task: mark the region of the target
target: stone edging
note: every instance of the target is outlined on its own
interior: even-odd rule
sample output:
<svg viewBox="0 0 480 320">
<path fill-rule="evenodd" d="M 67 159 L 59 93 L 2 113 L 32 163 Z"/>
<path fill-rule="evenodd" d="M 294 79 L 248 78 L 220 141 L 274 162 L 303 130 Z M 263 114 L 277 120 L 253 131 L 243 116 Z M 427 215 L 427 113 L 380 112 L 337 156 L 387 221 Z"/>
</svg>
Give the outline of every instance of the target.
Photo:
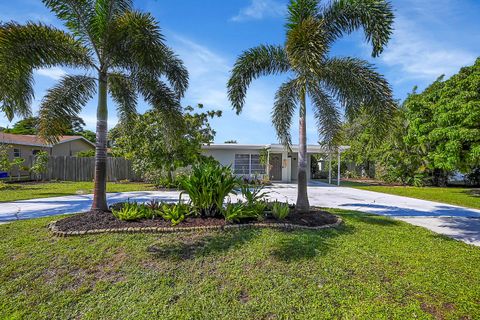
<svg viewBox="0 0 480 320">
<path fill-rule="evenodd" d="M 337 227 L 343 223 L 343 221 L 340 217 L 336 216 L 337 220 L 335 223 L 316 227 L 303 226 L 287 223 L 260 223 L 237 224 L 218 226 L 186 227 L 137 227 L 121 228 L 101 229 L 97 229 L 81 231 L 60 231 L 56 225 L 57 221 L 53 221 L 48 225 L 48 229 L 56 236 L 61 237 L 77 236 L 93 234 L 116 233 L 173 233 L 186 232 L 210 230 L 225 230 L 251 228 L 270 228 L 277 229 L 300 230 L 319 230 Z"/>
</svg>

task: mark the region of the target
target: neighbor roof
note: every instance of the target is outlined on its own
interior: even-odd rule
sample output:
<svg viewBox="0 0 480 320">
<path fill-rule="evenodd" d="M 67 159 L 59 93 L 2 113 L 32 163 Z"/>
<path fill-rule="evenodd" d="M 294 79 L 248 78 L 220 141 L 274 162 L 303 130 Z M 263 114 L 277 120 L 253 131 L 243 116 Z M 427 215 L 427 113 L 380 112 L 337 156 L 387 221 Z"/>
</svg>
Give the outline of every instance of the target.
<svg viewBox="0 0 480 320">
<path fill-rule="evenodd" d="M 45 140 L 35 135 L 24 135 L 12 134 L 0 132 L 0 143 L 11 144 L 23 145 L 43 147 L 52 147 L 52 144 L 47 143 Z M 81 136 L 59 136 L 59 142 L 55 144 L 55 145 L 76 140 L 83 140 L 89 144 L 94 145 L 89 141 Z"/>
</svg>

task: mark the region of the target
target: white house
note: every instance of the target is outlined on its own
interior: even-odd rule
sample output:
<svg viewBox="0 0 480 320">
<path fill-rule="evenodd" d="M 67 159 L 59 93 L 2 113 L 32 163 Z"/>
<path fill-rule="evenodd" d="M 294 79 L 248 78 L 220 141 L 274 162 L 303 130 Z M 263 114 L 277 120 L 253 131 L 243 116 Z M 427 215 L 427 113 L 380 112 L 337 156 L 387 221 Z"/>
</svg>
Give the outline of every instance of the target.
<svg viewBox="0 0 480 320">
<path fill-rule="evenodd" d="M 203 146 L 203 154 L 206 156 L 211 156 L 225 166 L 230 166 L 235 174 L 243 176 L 257 176 L 268 175 L 271 181 L 291 182 L 297 180 L 298 162 L 298 145 L 293 145 L 290 153 L 283 145 L 277 144 L 270 144 L 266 145 L 256 144 L 212 144 Z M 319 145 L 307 145 L 307 179 L 311 180 L 311 167 L 312 155 L 317 154 L 326 154 L 328 151 Z M 266 152 L 268 165 L 262 165 L 260 159 L 260 154 Z"/>
</svg>

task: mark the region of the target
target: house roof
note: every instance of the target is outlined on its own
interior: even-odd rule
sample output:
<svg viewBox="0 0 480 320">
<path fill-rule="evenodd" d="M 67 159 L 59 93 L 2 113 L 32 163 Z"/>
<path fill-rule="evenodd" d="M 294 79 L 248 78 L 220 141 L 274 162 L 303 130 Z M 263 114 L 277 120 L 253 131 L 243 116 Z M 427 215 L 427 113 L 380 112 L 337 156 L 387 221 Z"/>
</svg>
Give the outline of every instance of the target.
<svg viewBox="0 0 480 320">
<path fill-rule="evenodd" d="M 286 149 L 283 145 L 279 144 L 230 144 L 216 144 L 204 145 L 202 148 L 205 150 L 257 150 L 266 149 L 272 152 L 282 152 Z M 324 153 L 328 152 L 327 149 L 319 145 L 307 145 L 307 152 L 312 153 Z M 291 148 L 292 152 L 298 152 L 298 145 L 292 145 Z"/>
<path fill-rule="evenodd" d="M 47 147 L 52 147 L 53 145 L 48 143 L 43 139 L 35 135 L 24 135 L 12 134 L 0 132 L 0 143 L 9 144 L 26 145 L 30 146 Z M 86 142 L 91 145 L 95 145 L 89 141 L 81 136 L 59 136 L 59 142 L 54 145 L 56 145 L 76 140 L 82 140 Z"/>
</svg>

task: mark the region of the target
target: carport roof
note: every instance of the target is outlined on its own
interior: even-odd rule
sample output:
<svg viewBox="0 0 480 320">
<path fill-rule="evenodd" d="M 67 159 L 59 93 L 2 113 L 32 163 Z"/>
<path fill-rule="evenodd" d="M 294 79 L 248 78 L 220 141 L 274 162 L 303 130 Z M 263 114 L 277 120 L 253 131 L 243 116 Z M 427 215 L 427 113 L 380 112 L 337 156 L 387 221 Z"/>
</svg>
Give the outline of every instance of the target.
<svg viewBox="0 0 480 320">
<path fill-rule="evenodd" d="M 205 150 L 259 150 L 266 149 L 272 152 L 282 152 L 286 150 L 284 146 L 280 144 L 238 144 L 228 143 L 226 144 L 216 144 L 204 145 L 203 148 Z M 326 153 L 327 149 L 319 145 L 307 145 L 307 152 L 312 153 Z M 292 152 L 298 152 L 298 145 L 291 145 Z"/>
</svg>

